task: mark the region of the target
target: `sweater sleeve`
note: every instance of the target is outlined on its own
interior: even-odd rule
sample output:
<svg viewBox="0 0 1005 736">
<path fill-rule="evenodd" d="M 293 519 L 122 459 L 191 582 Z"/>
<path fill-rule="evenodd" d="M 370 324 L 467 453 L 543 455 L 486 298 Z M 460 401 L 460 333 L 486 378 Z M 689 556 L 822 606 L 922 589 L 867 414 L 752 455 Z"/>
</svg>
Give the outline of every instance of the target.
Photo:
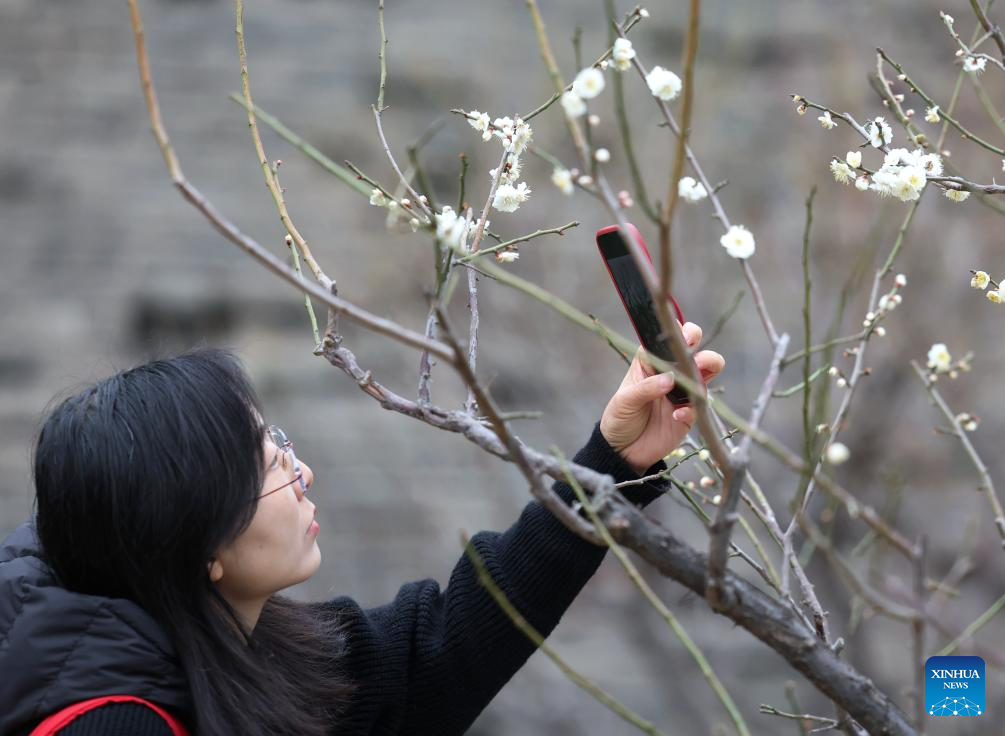
<svg viewBox="0 0 1005 736">
<path fill-rule="evenodd" d="M 348 638 L 348 670 L 357 683 L 357 693 L 340 725 L 345 733 L 435 735 L 462 734 L 534 651 L 534 645 L 518 630 L 481 585 L 468 558 L 462 554 L 444 590 L 432 579 L 405 584 L 391 603 L 365 611 L 349 598 L 339 598 L 322 605 L 341 619 Z M 546 637 L 604 558 L 605 549 L 580 539 L 537 502 L 530 502 L 513 525 L 503 533 L 482 531 L 471 540 L 496 584 L 536 630 Z M 596 422 L 587 444 L 574 455 L 574 462 L 614 477 L 616 483 L 640 477 L 607 442 Z M 647 484 L 625 488 L 626 497 L 641 508 L 662 493 L 657 487 Z M 552 487 L 567 504 L 576 498 L 569 484 L 557 480 Z M 667 467 L 661 459 L 644 473 L 660 472 Z"/>
<path fill-rule="evenodd" d="M 125 703 L 110 703 L 91 710 L 77 717 L 68 725 L 58 731 L 59 736 L 172 736 L 173 732 L 169 725 L 153 710 L 143 704 L 129 702 Z"/>
</svg>

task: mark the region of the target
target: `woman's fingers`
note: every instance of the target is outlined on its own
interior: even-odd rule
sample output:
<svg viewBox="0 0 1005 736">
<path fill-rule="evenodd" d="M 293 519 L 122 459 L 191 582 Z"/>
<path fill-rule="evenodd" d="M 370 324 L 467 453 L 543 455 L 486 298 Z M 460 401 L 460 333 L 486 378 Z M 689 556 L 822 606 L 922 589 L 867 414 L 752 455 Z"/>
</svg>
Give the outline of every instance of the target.
<svg viewBox="0 0 1005 736">
<path fill-rule="evenodd" d="M 691 322 L 686 322 L 682 327 L 682 331 L 684 335 L 687 345 L 692 348 L 700 343 L 703 334 L 700 326 Z"/>
<path fill-rule="evenodd" d="M 710 350 L 702 350 L 694 355 L 695 362 L 703 377 L 707 380 L 714 379 L 724 368 L 725 364 L 725 360 L 723 356 L 717 352 Z"/>
<path fill-rule="evenodd" d="M 672 414 L 673 419 L 686 425 L 689 432 L 695 421 L 694 410 L 692 407 L 681 407 L 674 410 Z"/>
</svg>

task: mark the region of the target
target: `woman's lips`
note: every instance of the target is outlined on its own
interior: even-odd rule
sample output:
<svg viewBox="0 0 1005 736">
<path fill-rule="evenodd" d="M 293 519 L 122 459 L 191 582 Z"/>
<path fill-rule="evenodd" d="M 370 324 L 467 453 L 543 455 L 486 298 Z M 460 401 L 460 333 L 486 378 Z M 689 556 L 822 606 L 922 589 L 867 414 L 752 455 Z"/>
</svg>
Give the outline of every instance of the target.
<svg viewBox="0 0 1005 736">
<path fill-rule="evenodd" d="M 316 535 L 320 532 L 320 527 L 317 521 L 313 520 L 307 532 L 308 535 Z"/>
</svg>

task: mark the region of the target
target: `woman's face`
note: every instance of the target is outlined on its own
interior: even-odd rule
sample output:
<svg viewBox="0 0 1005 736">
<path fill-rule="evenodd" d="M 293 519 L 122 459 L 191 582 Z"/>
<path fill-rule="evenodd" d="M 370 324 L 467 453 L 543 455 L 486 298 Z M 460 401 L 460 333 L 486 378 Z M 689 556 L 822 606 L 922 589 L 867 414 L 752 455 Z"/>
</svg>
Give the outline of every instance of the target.
<svg viewBox="0 0 1005 736">
<path fill-rule="evenodd" d="M 307 498 L 299 482 L 290 482 L 296 477 L 292 453 L 279 448 L 265 431 L 264 448 L 264 482 L 260 494 L 269 493 L 258 500 L 255 514 L 250 524 L 231 544 L 220 550 L 210 567 L 210 577 L 230 604 L 240 611 L 263 602 L 276 592 L 307 579 L 317 571 L 321 557 L 316 540 L 319 529 L 315 521 L 315 504 Z M 297 457 L 304 482 L 309 490 L 313 482 L 313 473 L 308 465 Z"/>
</svg>

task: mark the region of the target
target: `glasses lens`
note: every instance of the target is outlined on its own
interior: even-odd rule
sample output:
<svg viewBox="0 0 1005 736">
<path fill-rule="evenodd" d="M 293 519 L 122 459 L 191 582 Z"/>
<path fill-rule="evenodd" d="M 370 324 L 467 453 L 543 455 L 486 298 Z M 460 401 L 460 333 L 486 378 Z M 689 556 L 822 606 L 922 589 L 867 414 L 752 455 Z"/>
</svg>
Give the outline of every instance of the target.
<svg viewBox="0 0 1005 736">
<path fill-rule="evenodd" d="M 271 439 L 278 447 L 282 447 L 289 443 L 289 440 L 284 430 L 276 425 L 269 425 L 268 430 Z"/>
</svg>

